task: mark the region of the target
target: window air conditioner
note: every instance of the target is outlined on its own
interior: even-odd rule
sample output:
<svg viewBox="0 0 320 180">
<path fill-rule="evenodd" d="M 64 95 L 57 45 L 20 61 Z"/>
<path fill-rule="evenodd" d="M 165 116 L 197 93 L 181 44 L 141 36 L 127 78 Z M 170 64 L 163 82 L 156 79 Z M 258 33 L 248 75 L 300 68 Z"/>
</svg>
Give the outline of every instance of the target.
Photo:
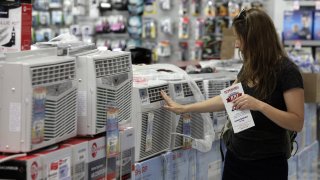
<svg viewBox="0 0 320 180">
<path fill-rule="evenodd" d="M 190 88 L 188 82 L 187 84 L 187 80 L 182 80 L 178 81 L 169 81 L 169 91 L 174 101 L 181 104 L 186 104 L 195 103 L 196 101 Z M 190 125 L 191 137 L 198 139 L 203 139 L 204 137 L 204 121 L 200 113 L 191 113 L 191 120 Z M 173 126 L 172 127 L 172 132 L 177 132 L 175 133 L 183 134 L 183 117 L 180 115 L 176 115 L 175 113 L 171 113 L 172 117 Z M 179 148 L 183 146 L 183 137 L 178 135 L 172 135 L 171 140 L 171 149 L 175 149 Z M 200 78 L 196 78 L 195 81 L 200 90 L 202 94 L 204 93 L 203 84 L 203 80 Z"/>
<path fill-rule="evenodd" d="M 106 119 L 106 106 L 108 103 L 112 103 L 118 106 L 119 110 L 119 123 L 124 122 L 130 122 L 132 117 L 131 113 L 132 107 L 132 73 L 131 56 L 129 52 L 123 52 L 103 51 L 97 50 L 87 54 L 76 55 L 77 59 L 78 96 L 79 105 L 78 108 L 78 135 L 94 135 L 105 131 Z"/>
<path fill-rule="evenodd" d="M 0 74 L 0 120 L 0 151 L 10 153 L 27 152 L 51 145 L 69 138 L 76 136 L 77 129 L 76 125 L 77 119 L 77 94 L 76 71 L 76 65 L 75 58 L 71 57 L 63 57 L 57 56 L 57 49 L 42 49 L 44 50 L 26 51 L 16 53 L 6 54 L 5 61 L 1 61 Z"/>
<path fill-rule="evenodd" d="M 135 137 L 135 141 L 136 145 L 135 156 L 136 161 L 140 161 L 162 153 L 170 149 L 171 135 L 171 129 L 172 125 L 171 118 L 171 113 L 162 107 L 163 99 L 160 93 L 161 89 L 162 90 L 169 94 L 169 87 L 167 82 L 159 80 L 155 81 L 151 80 L 145 83 L 141 84 L 133 83 L 133 102 L 136 104 L 133 108 L 133 117 L 131 125 L 136 130 Z"/>
</svg>

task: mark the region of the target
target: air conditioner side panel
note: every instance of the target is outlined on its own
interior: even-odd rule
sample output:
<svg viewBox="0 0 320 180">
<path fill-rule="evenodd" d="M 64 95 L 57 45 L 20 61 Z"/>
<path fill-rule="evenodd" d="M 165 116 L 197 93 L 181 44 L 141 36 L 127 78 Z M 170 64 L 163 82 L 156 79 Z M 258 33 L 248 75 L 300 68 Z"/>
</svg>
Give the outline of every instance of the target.
<svg viewBox="0 0 320 180">
<path fill-rule="evenodd" d="M 77 132 L 78 135 L 86 135 L 91 134 L 90 132 L 90 128 L 92 119 L 91 114 L 91 109 L 93 109 L 89 106 L 89 102 L 91 97 L 89 88 L 88 84 L 89 80 L 88 75 L 89 68 L 86 57 L 79 57 L 77 61 L 78 61 L 77 66 L 77 71 L 78 91 L 78 98 L 77 96 L 78 104 L 77 113 L 78 117 Z"/>
<path fill-rule="evenodd" d="M 1 101 L 2 107 L 2 111 L 0 125 L 0 151 L 5 152 L 21 152 L 21 147 L 20 140 L 26 141 L 26 137 L 21 137 L 21 130 L 26 127 L 22 127 L 22 121 L 29 121 L 30 124 L 30 119 L 22 116 L 23 108 L 25 108 L 22 100 L 22 96 L 23 91 L 22 86 L 22 76 L 23 78 L 22 69 L 22 65 L 6 64 L 3 67 L 3 76 L 1 85 L 3 88 L 3 98 Z"/>
</svg>

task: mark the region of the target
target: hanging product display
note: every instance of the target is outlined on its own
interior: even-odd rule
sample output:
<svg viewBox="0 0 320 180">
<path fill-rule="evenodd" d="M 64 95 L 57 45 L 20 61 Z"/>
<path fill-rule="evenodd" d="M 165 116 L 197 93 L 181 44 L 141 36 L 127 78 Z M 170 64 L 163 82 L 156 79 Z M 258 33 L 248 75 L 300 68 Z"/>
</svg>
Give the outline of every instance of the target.
<svg viewBox="0 0 320 180">
<path fill-rule="evenodd" d="M 188 42 L 179 42 L 180 52 L 180 54 L 181 58 L 179 58 L 183 61 L 185 61 L 189 60 L 188 50 L 189 46 Z"/>
<path fill-rule="evenodd" d="M 152 39 L 156 38 L 156 23 L 154 19 L 150 18 L 144 18 L 143 21 L 143 28 L 142 37 L 148 39 Z"/>
<path fill-rule="evenodd" d="M 205 12 L 205 16 L 210 17 L 215 17 L 216 15 L 215 5 L 213 0 L 208 0 L 206 4 L 205 5 L 205 10 L 204 8 Z"/>
<path fill-rule="evenodd" d="M 191 5 L 191 14 L 194 16 L 199 16 L 201 13 L 201 0 L 192 0 Z"/>
<path fill-rule="evenodd" d="M 161 31 L 165 34 L 172 35 L 173 33 L 173 29 L 172 25 L 171 18 L 167 18 L 161 21 Z"/>
<path fill-rule="evenodd" d="M 188 39 L 189 37 L 189 27 L 190 19 L 187 17 L 182 17 L 181 19 L 180 17 L 179 24 L 179 39 Z"/>
<path fill-rule="evenodd" d="M 129 0 L 128 3 L 128 8 L 129 14 L 134 15 L 142 15 L 142 14 L 144 10 L 144 1 L 142 0 Z"/>
<path fill-rule="evenodd" d="M 141 38 L 142 32 L 142 20 L 141 16 L 130 16 L 128 20 L 128 31 L 129 35 L 131 38 L 136 39 Z"/>
<path fill-rule="evenodd" d="M 181 2 L 179 6 L 179 13 L 180 15 L 184 15 L 188 14 L 188 7 L 189 3 L 188 5 L 188 0 L 180 0 Z"/>
<path fill-rule="evenodd" d="M 197 18 L 196 22 L 195 35 L 195 40 L 199 40 L 203 37 L 204 33 L 204 19 L 202 18 Z"/>
<path fill-rule="evenodd" d="M 171 0 L 160 0 L 160 6 L 162 10 L 170 10 L 171 8 Z"/>
<path fill-rule="evenodd" d="M 127 10 L 128 3 L 127 0 L 112 0 L 112 8 L 118 10 Z"/>
<path fill-rule="evenodd" d="M 156 0 L 145 0 L 144 3 L 144 11 L 143 15 L 153 14 L 157 14 L 156 8 L 157 8 L 156 4 Z"/>
<path fill-rule="evenodd" d="M 122 33 L 126 32 L 126 18 L 125 20 L 124 16 L 120 15 L 115 15 L 111 16 L 108 16 L 108 20 L 110 27 L 110 31 L 116 33 Z"/>
<path fill-rule="evenodd" d="M 219 3 L 217 6 L 217 14 L 218 16 L 222 16 L 223 17 L 228 16 L 228 3 Z"/>
<path fill-rule="evenodd" d="M 111 0 L 100 0 L 99 7 L 100 12 L 107 11 L 107 10 L 111 10 L 112 9 L 112 5 Z"/>
<path fill-rule="evenodd" d="M 195 48 L 193 52 L 192 59 L 195 60 L 199 61 L 203 58 L 202 57 L 203 41 L 196 41 L 195 44 Z"/>
<path fill-rule="evenodd" d="M 240 10 L 239 4 L 237 2 L 233 1 L 229 1 L 228 5 L 228 9 L 229 17 L 233 19 L 235 17 L 239 14 Z"/>
<path fill-rule="evenodd" d="M 158 56 L 163 57 L 169 57 L 171 55 L 171 51 L 170 42 L 166 40 L 167 41 L 160 41 L 158 45 Z"/>
</svg>

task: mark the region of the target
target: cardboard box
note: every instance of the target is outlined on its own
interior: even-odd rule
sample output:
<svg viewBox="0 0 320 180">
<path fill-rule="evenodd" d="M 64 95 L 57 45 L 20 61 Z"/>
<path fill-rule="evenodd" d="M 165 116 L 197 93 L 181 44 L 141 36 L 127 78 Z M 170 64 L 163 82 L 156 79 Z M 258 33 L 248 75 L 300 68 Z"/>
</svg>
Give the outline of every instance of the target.
<svg viewBox="0 0 320 180">
<path fill-rule="evenodd" d="M 72 170 L 71 167 L 72 151 L 71 147 L 63 146 L 57 146 L 57 148 L 55 149 L 50 150 L 42 151 L 36 154 L 37 155 L 41 157 L 41 159 L 43 167 L 43 176 L 47 179 L 53 180 L 64 179 L 71 179 L 71 174 Z"/>
<path fill-rule="evenodd" d="M 235 50 L 235 42 L 236 38 L 233 33 L 233 30 L 231 29 L 225 29 L 227 28 L 223 29 L 223 35 L 221 47 L 220 58 L 223 59 L 232 59 L 234 58 Z"/>
<path fill-rule="evenodd" d="M 34 155 L 30 155 L 24 157 L 16 158 L 12 160 L 6 161 L 0 164 L 0 179 L 9 179 L 28 180 L 40 180 L 44 179 L 44 177 L 42 173 L 43 168 L 42 163 L 40 156 Z M 0 156 L 0 160 L 6 157 L 7 156 Z"/>
<path fill-rule="evenodd" d="M 121 149 L 120 156 L 120 174 L 119 176 L 121 180 L 133 179 L 134 170 L 135 154 L 135 140 L 134 142 L 135 137 L 134 132 L 134 128 L 130 127 L 129 127 L 122 130 L 120 130 L 120 151 Z"/>
<path fill-rule="evenodd" d="M 84 180 L 88 179 L 88 157 L 89 153 L 88 140 L 80 138 L 73 138 L 75 139 L 71 139 L 65 142 L 63 145 L 68 146 L 70 146 L 72 149 L 72 166 L 71 164 L 72 172 L 72 179 L 75 180 Z"/>
<path fill-rule="evenodd" d="M 135 180 L 160 180 L 164 179 L 164 173 L 163 175 L 164 169 L 163 162 L 163 158 L 162 156 L 159 156 L 152 158 L 139 163 L 136 163 L 135 166 Z"/>
<path fill-rule="evenodd" d="M 8 5 L 0 4 L 0 52 L 13 52 L 26 50 L 30 50 L 31 44 L 31 37 L 32 15 L 32 4 L 23 3 L 9 6 Z"/>
<path fill-rule="evenodd" d="M 304 81 L 304 86 L 305 102 L 312 103 L 320 103 L 320 73 L 302 73 L 303 83 Z"/>
<path fill-rule="evenodd" d="M 89 152 L 89 156 L 88 161 L 89 159 L 88 166 L 88 180 L 97 180 L 106 179 L 106 140 L 104 136 L 99 138 L 89 140 L 88 144 Z"/>
</svg>

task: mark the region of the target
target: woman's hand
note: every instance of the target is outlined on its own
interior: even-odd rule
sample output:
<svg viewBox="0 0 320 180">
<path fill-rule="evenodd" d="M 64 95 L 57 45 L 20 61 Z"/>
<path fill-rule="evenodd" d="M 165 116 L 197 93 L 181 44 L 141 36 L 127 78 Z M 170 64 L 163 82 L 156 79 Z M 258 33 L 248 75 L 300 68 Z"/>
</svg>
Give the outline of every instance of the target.
<svg viewBox="0 0 320 180">
<path fill-rule="evenodd" d="M 164 91 L 161 91 L 161 94 L 165 101 L 166 105 L 163 106 L 164 108 L 177 114 L 184 113 L 185 111 L 185 106 L 177 103 L 172 100 Z"/>
<path fill-rule="evenodd" d="M 235 99 L 233 102 L 234 106 L 232 107 L 237 110 L 247 110 L 245 109 L 256 111 L 260 111 L 262 110 L 263 102 L 249 95 L 245 94 L 243 94 L 243 95 Z"/>
</svg>

